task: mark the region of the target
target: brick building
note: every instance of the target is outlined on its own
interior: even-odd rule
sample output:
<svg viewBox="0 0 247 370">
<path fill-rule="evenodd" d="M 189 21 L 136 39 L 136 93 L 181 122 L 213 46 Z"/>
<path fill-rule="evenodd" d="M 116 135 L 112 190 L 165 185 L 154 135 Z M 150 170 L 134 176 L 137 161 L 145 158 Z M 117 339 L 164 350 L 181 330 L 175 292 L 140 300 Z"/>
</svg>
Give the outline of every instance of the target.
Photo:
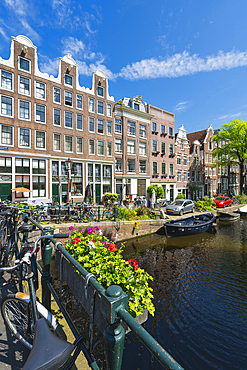
<svg viewBox="0 0 247 370">
<path fill-rule="evenodd" d="M 189 196 L 189 187 L 188 185 L 190 178 L 189 166 L 190 162 L 190 149 L 189 142 L 187 138 L 187 132 L 182 124 L 178 131 L 175 135 L 175 139 L 176 169 L 175 168 L 176 174 L 176 191 L 175 198 L 179 194 L 184 194 L 187 200 Z"/>
<path fill-rule="evenodd" d="M 2 199 L 6 198 L 14 187 L 23 186 L 32 190 L 31 197 L 44 200 L 53 197 L 55 201 L 66 199 L 68 180 L 66 169 L 66 160 L 70 159 L 73 163 L 71 187 L 72 195 L 75 199 L 81 199 L 84 194 L 86 185 L 90 182 L 94 201 L 99 202 L 105 191 L 115 191 L 114 180 L 114 116 L 114 98 L 108 95 L 108 79 L 102 71 L 98 71 L 92 75 L 92 85 L 91 89 L 79 86 L 78 67 L 70 54 L 59 59 L 58 77 L 50 76 L 46 73 L 40 72 L 38 66 L 37 49 L 27 37 L 23 36 L 12 37 L 10 58 L 6 60 L 0 59 L 0 152 L 0 191 Z M 29 195 L 15 192 L 14 199 Z"/>
<path fill-rule="evenodd" d="M 150 126 L 151 154 L 151 183 L 163 187 L 164 191 L 164 197 L 172 201 L 175 197 L 176 189 L 175 155 L 175 116 L 174 114 L 149 104 L 146 105 L 146 112 L 152 115 L 152 121 Z"/>
</svg>

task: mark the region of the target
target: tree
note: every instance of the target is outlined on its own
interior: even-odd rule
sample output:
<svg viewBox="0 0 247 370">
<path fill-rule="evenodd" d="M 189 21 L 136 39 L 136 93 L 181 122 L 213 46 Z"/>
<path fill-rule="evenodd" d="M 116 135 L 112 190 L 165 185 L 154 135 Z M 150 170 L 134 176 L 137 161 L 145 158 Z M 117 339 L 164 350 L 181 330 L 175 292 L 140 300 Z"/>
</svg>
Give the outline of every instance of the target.
<svg viewBox="0 0 247 370">
<path fill-rule="evenodd" d="M 213 136 L 213 141 L 217 144 L 217 148 L 213 149 L 213 156 L 216 160 L 215 161 L 215 166 L 239 165 L 240 171 L 240 194 L 244 193 L 243 192 L 244 176 L 244 163 L 247 159 L 247 121 L 243 121 L 240 119 L 227 123 L 222 126 L 217 134 Z"/>
<path fill-rule="evenodd" d="M 151 198 L 153 189 L 155 190 L 155 193 L 156 199 L 159 199 L 164 197 L 164 189 L 160 186 L 155 185 L 151 185 L 147 188 L 147 192 L 150 198 Z"/>
</svg>

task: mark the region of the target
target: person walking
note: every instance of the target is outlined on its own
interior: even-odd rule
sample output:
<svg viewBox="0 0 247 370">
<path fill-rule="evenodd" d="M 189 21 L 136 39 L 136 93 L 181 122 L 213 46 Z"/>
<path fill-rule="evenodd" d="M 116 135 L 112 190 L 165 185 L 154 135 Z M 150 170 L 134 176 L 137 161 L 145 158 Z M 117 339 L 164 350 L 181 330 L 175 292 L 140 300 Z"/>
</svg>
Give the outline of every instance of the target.
<svg viewBox="0 0 247 370">
<path fill-rule="evenodd" d="M 144 207 L 148 206 L 147 205 L 147 201 L 145 197 L 143 197 L 143 201 L 142 202 Z"/>
</svg>

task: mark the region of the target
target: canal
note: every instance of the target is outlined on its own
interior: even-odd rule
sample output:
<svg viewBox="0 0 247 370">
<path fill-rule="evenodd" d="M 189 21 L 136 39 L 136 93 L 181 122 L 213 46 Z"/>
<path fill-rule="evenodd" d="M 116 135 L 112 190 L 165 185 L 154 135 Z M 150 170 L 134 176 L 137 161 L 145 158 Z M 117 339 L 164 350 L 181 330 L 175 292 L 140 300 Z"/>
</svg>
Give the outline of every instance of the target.
<svg viewBox="0 0 247 370">
<path fill-rule="evenodd" d="M 187 370 L 234 370 L 247 369 L 247 222 L 245 218 L 230 224 L 224 225 L 218 224 L 214 231 L 192 236 L 166 239 L 155 234 L 151 236 L 139 238 L 126 243 L 125 257 L 136 259 L 142 268 L 146 269 L 154 278 L 152 285 L 154 290 L 156 313 L 155 318 L 149 318 L 145 327 L 168 352 Z M 163 369 L 157 360 L 153 359 L 150 354 L 134 335 L 129 334 L 126 339 L 123 363 L 122 369 L 135 370 Z"/>
</svg>

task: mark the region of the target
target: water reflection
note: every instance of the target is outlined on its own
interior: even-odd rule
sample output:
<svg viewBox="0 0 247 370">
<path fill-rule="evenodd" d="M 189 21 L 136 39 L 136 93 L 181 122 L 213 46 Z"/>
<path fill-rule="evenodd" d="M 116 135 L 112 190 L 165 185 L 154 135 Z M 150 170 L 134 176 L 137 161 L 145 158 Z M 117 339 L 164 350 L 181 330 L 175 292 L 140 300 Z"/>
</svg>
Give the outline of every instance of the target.
<svg viewBox="0 0 247 370">
<path fill-rule="evenodd" d="M 126 244 L 125 256 L 133 258 L 154 277 L 153 285 L 155 300 L 156 314 L 154 318 L 150 318 L 146 324 L 146 328 L 186 370 L 235 369 L 246 369 L 247 307 L 247 220 L 240 220 L 231 224 L 219 224 L 215 233 L 206 233 L 184 238 L 171 238 L 167 240 L 163 237 L 155 235 L 137 239 Z M 163 369 L 157 361 L 152 359 L 149 353 L 133 335 L 129 335 L 125 347 L 123 369 Z"/>
</svg>

